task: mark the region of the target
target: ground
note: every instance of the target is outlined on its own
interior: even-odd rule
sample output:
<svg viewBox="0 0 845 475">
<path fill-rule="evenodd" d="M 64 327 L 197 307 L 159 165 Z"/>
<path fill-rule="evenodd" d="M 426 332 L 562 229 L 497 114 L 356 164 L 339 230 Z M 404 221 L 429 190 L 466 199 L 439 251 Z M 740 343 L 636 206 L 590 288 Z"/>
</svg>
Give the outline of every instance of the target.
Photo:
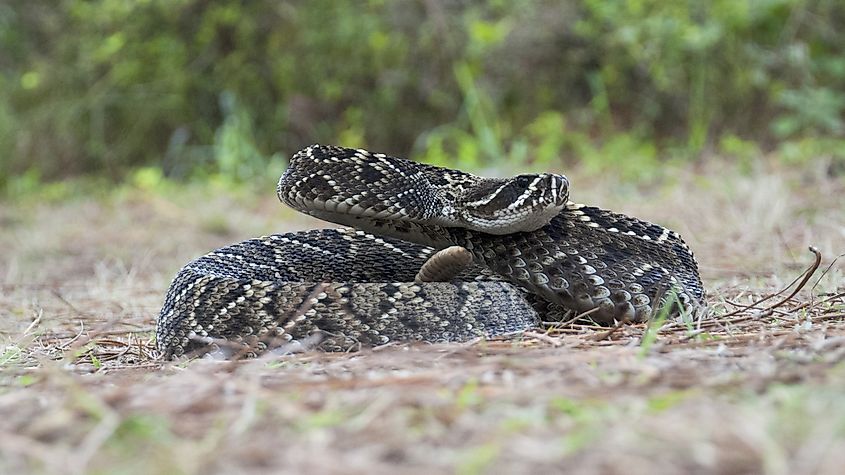
<svg viewBox="0 0 845 475">
<path fill-rule="evenodd" d="M 565 470 L 580 473 L 839 473 L 845 461 L 845 258 L 835 259 L 845 251 L 845 182 L 823 166 L 785 167 L 761 164 L 742 170 L 717 161 L 711 166 L 675 170 L 647 184 L 626 185 L 611 177 L 571 176 L 573 199 L 628 213 L 678 229 L 697 254 L 708 293 L 709 311 L 693 321 L 603 328 L 586 325 L 541 328 L 520 338 L 455 345 L 397 345 L 351 354 L 308 353 L 243 361 L 160 361 L 154 351 L 154 321 L 170 279 L 184 262 L 220 245 L 261 234 L 324 225 L 284 209 L 274 198 L 271 179 L 266 193 L 233 191 L 223 183 L 204 186 L 137 183 L 88 195 L 57 193 L 0 201 L 0 473 L 419 473 L 542 473 Z"/>
</svg>

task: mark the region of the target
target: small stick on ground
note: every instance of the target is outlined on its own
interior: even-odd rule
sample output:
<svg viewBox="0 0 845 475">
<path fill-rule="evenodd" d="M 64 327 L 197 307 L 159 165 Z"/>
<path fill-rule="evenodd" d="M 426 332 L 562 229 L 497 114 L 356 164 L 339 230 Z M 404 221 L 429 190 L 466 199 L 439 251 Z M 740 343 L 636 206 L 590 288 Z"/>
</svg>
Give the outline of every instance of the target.
<svg viewBox="0 0 845 475">
<path fill-rule="evenodd" d="M 821 253 L 815 246 L 810 246 L 809 250 L 814 254 L 815 258 L 814 262 L 804 272 L 785 288 L 773 294 L 768 295 L 743 308 L 733 311 L 719 317 L 720 320 L 740 314 L 743 311 L 756 306 L 763 302 L 782 294 L 800 280 L 797 286 L 787 297 L 768 307 L 760 311 L 757 316 L 761 316 L 781 306 L 793 298 L 806 284 L 819 267 L 822 259 Z"/>
<path fill-rule="evenodd" d="M 562 322 L 541 322 L 542 326 L 551 329 L 561 329 L 570 325 L 575 322 L 580 320 L 600 310 L 599 306 L 594 308 L 589 310 L 578 314 L 571 318 Z"/>
<path fill-rule="evenodd" d="M 526 337 L 533 338 L 540 341 L 550 344 L 554 347 L 560 347 L 563 343 L 561 338 L 552 337 L 545 333 L 540 333 L 531 331 L 527 331 L 522 334 Z"/>
<path fill-rule="evenodd" d="M 811 266 L 804 272 L 804 277 L 797 286 L 787 297 L 768 307 L 765 311 L 770 311 L 781 306 L 793 298 L 803 288 L 818 269 L 822 260 L 821 252 L 815 246 L 810 246 L 809 249 L 815 256 L 815 260 Z"/>
<path fill-rule="evenodd" d="M 591 339 L 595 341 L 600 341 L 608 338 L 611 336 L 628 323 L 628 319 L 624 319 L 619 321 L 611 328 L 605 332 L 594 336 Z"/>
</svg>

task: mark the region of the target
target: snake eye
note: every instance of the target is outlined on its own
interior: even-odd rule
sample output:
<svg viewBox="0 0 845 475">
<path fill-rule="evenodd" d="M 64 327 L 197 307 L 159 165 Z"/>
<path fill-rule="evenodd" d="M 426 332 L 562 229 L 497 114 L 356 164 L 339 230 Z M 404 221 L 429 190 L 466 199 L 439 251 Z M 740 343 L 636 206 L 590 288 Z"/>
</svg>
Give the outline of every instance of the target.
<svg viewBox="0 0 845 475">
<path fill-rule="evenodd" d="M 534 178 L 533 176 L 527 175 L 518 175 L 515 179 L 517 185 L 521 187 L 526 188 L 533 182 Z"/>
</svg>

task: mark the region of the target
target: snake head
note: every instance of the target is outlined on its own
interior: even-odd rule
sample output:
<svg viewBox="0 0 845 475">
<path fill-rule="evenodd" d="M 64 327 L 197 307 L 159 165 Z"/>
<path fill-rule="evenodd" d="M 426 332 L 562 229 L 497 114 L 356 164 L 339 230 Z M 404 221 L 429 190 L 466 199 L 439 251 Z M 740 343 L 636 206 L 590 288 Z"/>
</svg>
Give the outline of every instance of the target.
<svg viewBox="0 0 845 475">
<path fill-rule="evenodd" d="M 517 232 L 529 232 L 541 228 L 562 211 L 568 201 L 569 191 L 569 180 L 563 175 L 547 173 L 523 174 L 511 178 L 497 179 L 484 179 L 477 183 L 456 199 L 452 211 L 454 218 L 462 227 L 490 234 L 502 235 Z"/>
</svg>

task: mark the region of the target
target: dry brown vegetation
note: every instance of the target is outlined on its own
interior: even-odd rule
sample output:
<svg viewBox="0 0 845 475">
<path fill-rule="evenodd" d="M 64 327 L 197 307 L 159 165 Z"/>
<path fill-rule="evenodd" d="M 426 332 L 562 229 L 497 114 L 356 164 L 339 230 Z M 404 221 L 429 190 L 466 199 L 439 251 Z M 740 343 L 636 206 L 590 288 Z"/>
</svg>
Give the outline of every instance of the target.
<svg viewBox="0 0 845 475">
<path fill-rule="evenodd" d="M 516 339 L 456 345 L 400 345 L 348 354 L 309 353 L 238 361 L 205 360 L 166 362 L 156 359 L 153 342 L 154 320 L 170 279 L 184 262 L 214 247 L 246 237 L 318 225 L 281 208 L 270 191 L 259 196 L 194 187 L 150 191 L 127 186 L 99 197 L 46 202 L 34 197 L 0 204 L 0 472 L 143 473 L 541 473 L 564 470 L 581 473 L 839 473 L 845 461 L 845 258 L 833 262 L 845 249 L 844 180 L 826 175 L 825 169 L 783 170 L 762 166 L 745 175 L 724 167 L 680 171 L 650 189 L 623 186 L 613 180 L 571 176 L 574 199 L 623 211 L 677 228 L 696 251 L 709 292 L 710 312 L 691 322 L 667 322 L 663 327 L 627 326 L 611 329 L 580 325 L 541 329 Z M 813 245 L 823 258 L 799 293 L 787 300 L 791 290 L 754 304 L 786 287 L 814 264 Z"/>
</svg>

